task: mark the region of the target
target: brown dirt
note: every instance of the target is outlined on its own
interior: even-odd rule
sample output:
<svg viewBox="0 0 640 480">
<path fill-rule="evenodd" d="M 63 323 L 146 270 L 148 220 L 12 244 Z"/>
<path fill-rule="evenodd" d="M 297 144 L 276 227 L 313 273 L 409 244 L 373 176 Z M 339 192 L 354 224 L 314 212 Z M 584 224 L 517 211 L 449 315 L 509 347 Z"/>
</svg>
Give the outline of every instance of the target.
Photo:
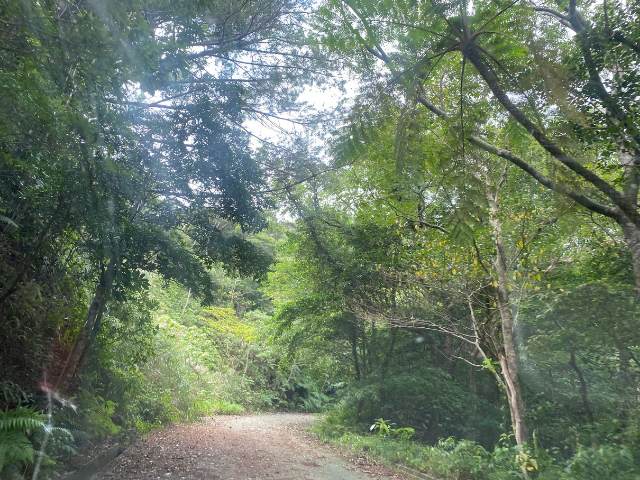
<svg viewBox="0 0 640 480">
<path fill-rule="evenodd" d="M 318 441 L 305 430 L 315 418 L 311 415 L 299 414 L 267 414 L 220 417 L 213 417 L 202 423 L 173 425 L 154 432 L 129 448 L 103 471 L 91 478 L 98 480 L 139 480 L 162 479 L 203 480 L 245 480 L 268 479 L 293 480 L 381 480 L 398 479 L 406 480 L 410 478 L 362 457 L 341 452 Z"/>
</svg>

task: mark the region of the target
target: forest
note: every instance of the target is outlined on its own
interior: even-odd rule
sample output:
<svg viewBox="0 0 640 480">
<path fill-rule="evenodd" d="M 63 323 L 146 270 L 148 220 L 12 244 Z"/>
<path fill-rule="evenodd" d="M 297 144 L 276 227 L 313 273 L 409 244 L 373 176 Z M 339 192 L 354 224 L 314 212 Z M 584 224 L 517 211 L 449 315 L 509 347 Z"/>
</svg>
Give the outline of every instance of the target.
<svg viewBox="0 0 640 480">
<path fill-rule="evenodd" d="M 0 479 L 60 479 L 83 450 L 112 440 L 127 443 L 174 422 L 193 422 L 207 416 L 251 412 L 322 412 L 312 431 L 323 441 L 445 479 L 640 480 L 640 2 L 631 0 L 0 0 Z"/>
</svg>

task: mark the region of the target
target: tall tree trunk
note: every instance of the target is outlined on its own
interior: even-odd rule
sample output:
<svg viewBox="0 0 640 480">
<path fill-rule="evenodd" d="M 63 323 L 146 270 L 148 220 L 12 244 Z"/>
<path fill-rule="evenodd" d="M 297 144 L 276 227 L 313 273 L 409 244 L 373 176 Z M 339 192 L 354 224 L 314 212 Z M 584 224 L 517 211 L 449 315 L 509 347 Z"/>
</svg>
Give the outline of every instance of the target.
<svg viewBox="0 0 640 480">
<path fill-rule="evenodd" d="M 117 260 L 112 258 L 106 268 L 103 267 L 98 285 L 93 299 L 89 307 L 83 328 L 70 351 L 65 364 L 53 389 L 61 395 L 68 396 L 72 394 L 75 387 L 76 376 L 80 374 L 93 337 L 94 329 L 99 326 L 102 315 L 104 311 L 105 305 L 115 277 Z"/>
<path fill-rule="evenodd" d="M 506 252 L 503 239 L 496 198 L 488 193 L 487 198 L 489 202 L 490 222 L 493 228 L 496 248 L 496 255 L 494 263 L 498 278 L 496 290 L 497 294 L 497 303 L 501 321 L 504 353 L 499 354 L 499 360 L 506 388 L 508 401 L 517 444 L 520 445 L 529 440 L 530 434 L 526 416 L 526 408 L 520 384 L 514 335 L 514 328 L 509 301 L 509 294 L 507 284 L 507 267 Z"/>
</svg>

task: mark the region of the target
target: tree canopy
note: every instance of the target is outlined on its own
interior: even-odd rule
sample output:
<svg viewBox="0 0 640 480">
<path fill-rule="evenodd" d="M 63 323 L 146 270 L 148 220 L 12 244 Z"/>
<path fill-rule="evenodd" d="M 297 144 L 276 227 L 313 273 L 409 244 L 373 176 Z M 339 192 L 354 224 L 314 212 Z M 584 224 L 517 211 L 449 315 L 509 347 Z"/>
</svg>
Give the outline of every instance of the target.
<svg viewBox="0 0 640 480">
<path fill-rule="evenodd" d="M 638 2 L 573 0 L 552 2 L 436 0 L 214 1 L 129 0 L 100 2 L 3 0 L 0 4 L 0 304 L 0 386 L 0 475 L 49 475 L 35 451 L 45 451 L 52 421 L 59 424 L 51 466 L 88 438 L 107 438 L 213 412 L 253 409 L 330 410 L 318 431 L 325 439 L 374 445 L 382 452 L 402 451 L 392 459 L 438 475 L 474 478 L 629 478 L 640 476 L 640 442 L 638 438 L 640 238 L 640 133 L 638 125 L 640 30 Z M 344 97 L 327 111 L 315 107 L 338 92 Z M 21 444 L 20 455 L 6 445 Z"/>
</svg>

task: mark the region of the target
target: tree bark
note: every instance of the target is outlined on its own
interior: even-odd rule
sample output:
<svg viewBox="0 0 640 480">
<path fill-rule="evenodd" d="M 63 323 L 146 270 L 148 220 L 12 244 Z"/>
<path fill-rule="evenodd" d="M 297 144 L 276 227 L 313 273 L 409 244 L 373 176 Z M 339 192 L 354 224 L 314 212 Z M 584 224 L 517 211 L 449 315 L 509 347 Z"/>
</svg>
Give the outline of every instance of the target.
<svg viewBox="0 0 640 480">
<path fill-rule="evenodd" d="M 630 221 L 640 228 L 640 215 L 635 204 L 630 203 L 625 196 L 614 187 L 595 173 L 584 166 L 575 158 L 567 154 L 557 145 L 513 103 L 501 85 L 499 80 L 496 76 L 487 66 L 484 60 L 473 45 L 466 51 L 468 59 L 474 66 L 496 98 L 516 121 L 522 125 L 541 146 L 561 163 L 606 195 Z"/>
<path fill-rule="evenodd" d="M 526 416 L 526 408 L 520 384 L 514 335 L 514 327 L 509 302 L 509 294 L 507 284 L 506 252 L 503 239 L 501 226 L 498 214 L 497 199 L 489 194 L 487 198 L 489 203 L 490 221 L 494 231 L 496 250 L 496 257 L 494 263 L 498 278 L 496 290 L 497 294 L 497 303 L 501 321 L 504 353 L 499 354 L 499 360 L 506 388 L 508 401 L 517 444 L 520 445 L 529 440 L 530 434 Z"/>
<path fill-rule="evenodd" d="M 620 226 L 631 254 L 635 280 L 636 289 L 640 294 L 640 229 L 632 222 L 623 216 L 619 221 Z"/>
<path fill-rule="evenodd" d="M 70 351 L 62 371 L 59 376 L 54 388 L 60 395 L 68 396 L 74 393 L 76 377 L 80 374 L 93 337 L 94 329 L 99 326 L 100 320 L 103 314 L 106 302 L 115 278 L 116 269 L 116 259 L 112 258 L 106 268 L 103 267 L 98 285 L 93 299 L 89 307 L 83 328 L 79 336 Z"/>
</svg>

